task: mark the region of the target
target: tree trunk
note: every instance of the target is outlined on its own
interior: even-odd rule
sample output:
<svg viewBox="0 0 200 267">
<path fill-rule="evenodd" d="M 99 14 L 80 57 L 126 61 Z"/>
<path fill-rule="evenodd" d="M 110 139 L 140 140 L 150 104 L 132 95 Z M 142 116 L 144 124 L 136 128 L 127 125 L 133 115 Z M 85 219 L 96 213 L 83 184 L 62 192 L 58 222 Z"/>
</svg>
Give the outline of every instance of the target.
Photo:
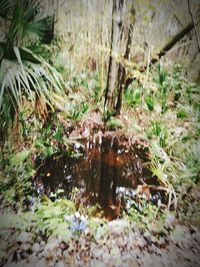
<svg viewBox="0 0 200 267">
<path fill-rule="evenodd" d="M 108 72 L 107 83 L 105 95 L 105 99 L 104 106 L 105 110 L 109 110 L 110 112 L 114 112 L 115 106 L 115 96 L 116 92 L 115 91 L 117 83 L 117 80 L 119 65 L 117 62 L 116 57 L 119 56 L 120 50 L 120 41 L 122 22 L 123 12 L 124 0 L 113 0 L 112 19 L 112 23 L 111 44 L 111 55 L 110 53 Z"/>
<path fill-rule="evenodd" d="M 116 115 L 119 115 L 121 110 L 122 102 L 123 91 L 124 91 L 126 80 L 126 70 L 124 65 L 120 64 L 119 69 L 119 73 L 118 78 L 119 76 L 118 85 L 118 94 L 117 103 L 115 108 L 116 112 Z M 128 36 L 127 40 L 126 49 L 124 57 L 125 60 L 128 60 L 129 58 L 132 41 L 132 35 L 134 26 L 135 18 L 135 9 L 132 3 L 131 10 L 131 16 L 130 23 L 128 31 Z"/>
</svg>

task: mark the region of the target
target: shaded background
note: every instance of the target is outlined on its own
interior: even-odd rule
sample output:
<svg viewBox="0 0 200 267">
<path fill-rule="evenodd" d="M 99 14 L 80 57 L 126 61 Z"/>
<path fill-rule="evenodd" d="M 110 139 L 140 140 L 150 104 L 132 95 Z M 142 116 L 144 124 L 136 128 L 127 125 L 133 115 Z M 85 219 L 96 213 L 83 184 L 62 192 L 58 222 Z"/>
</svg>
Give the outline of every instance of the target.
<svg viewBox="0 0 200 267">
<path fill-rule="evenodd" d="M 69 61 L 81 70 L 86 68 L 91 68 L 100 71 L 107 66 L 109 57 L 110 40 L 112 20 L 112 0 L 44 0 L 43 3 L 44 12 L 51 14 L 55 11 L 55 32 L 64 38 L 63 52 L 60 60 L 67 64 Z M 148 57 L 153 58 L 156 54 L 172 37 L 192 20 L 188 5 L 188 0 L 135 0 L 136 19 L 133 34 L 133 38 L 130 56 L 130 66 L 131 70 L 147 64 Z M 197 40 L 194 29 L 177 43 L 167 54 L 162 61 L 165 62 L 165 66 L 172 64 L 180 64 L 183 69 L 184 74 L 191 80 L 199 81 L 200 77 L 200 60 Z M 200 5 L 198 0 L 190 0 L 190 5 L 194 20 L 199 19 Z M 125 25 L 129 18 L 126 8 Z M 200 27 L 198 23 L 196 28 L 199 36 L 200 34 Z M 130 5 L 131 0 L 126 0 L 126 6 Z"/>
</svg>

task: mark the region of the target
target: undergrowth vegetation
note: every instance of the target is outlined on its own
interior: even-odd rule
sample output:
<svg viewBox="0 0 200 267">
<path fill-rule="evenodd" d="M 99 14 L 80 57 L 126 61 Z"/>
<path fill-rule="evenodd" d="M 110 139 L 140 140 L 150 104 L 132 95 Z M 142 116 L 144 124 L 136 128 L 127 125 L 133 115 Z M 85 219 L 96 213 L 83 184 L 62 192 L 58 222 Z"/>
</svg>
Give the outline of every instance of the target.
<svg viewBox="0 0 200 267">
<path fill-rule="evenodd" d="M 123 95 L 123 103 L 121 114 L 115 118 L 112 114 L 105 114 L 104 106 L 105 80 L 98 71 L 84 71 L 79 72 L 71 61 L 63 62 L 61 53 L 59 53 L 63 38 L 56 37 L 50 45 L 43 44 L 40 38 L 29 39 L 26 35 L 26 25 L 22 25 L 24 30 L 24 37 L 16 47 L 17 37 L 12 35 L 12 22 L 6 37 L 13 36 L 12 41 L 7 48 L 3 47 L 9 41 L 6 39 L 2 49 L 0 81 L 1 88 L 0 99 L 0 128 L 1 142 L 0 165 L 1 221 L 1 230 L 5 227 L 14 227 L 19 231 L 28 230 L 36 233 L 41 232 L 47 236 L 54 235 L 67 242 L 73 234 L 79 236 L 89 227 L 94 238 L 103 235 L 108 229 L 108 221 L 104 218 L 99 205 L 89 207 L 82 205 L 77 206 L 77 196 L 79 189 L 74 189 L 68 198 L 58 192 L 53 201 L 41 192 L 39 186 L 35 187 L 34 181 L 36 172 L 48 158 L 54 157 L 58 160 L 60 156 L 79 157 L 81 153 L 73 147 L 80 147 L 80 138 L 89 137 L 92 131 L 100 132 L 111 131 L 114 136 L 116 132 L 134 137 L 134 140 L 147 140 L 150 156 L 147 165 L 152 175 L 152 180 L 156 176 L 162 189 L 167 197 L 166 206 L 158 201 L 154 205 L 147 199 L 140 198 L 132 202 L 127 212 L 120 213 L 120 219 L 126 220 L 131 225 L 156 231 L 159 236 L 166 234 L 166 229 L 170 228 L 166 221 L 170 214 L 186 221 L 199 225 L 200 221 L 199 208 L 199 197 L 195 190 L 199 187 L 200 171 L 200 85 L 189 81 L 182 76 L 181 67 L 177 66 L 172 69 L 166 69 L 161 63 L 152 69 L 148 75 L 144 73 L 135 78 L 125 91 Z M 36 36 L 41 37 L 42 33 L 39 27 L 44 21 L 32 21 L 34 13 L 29 13 L 25 17 L 29 23 L 36 23 L 37 27 L 30 27 L 36 30 Z M 22 8 L 17 0 L 18 6 L 13 7 L 7 6 L 15 20 L 15 10 Z M 13 52 L 13 58 L 7 58 L 8 50 Z"/>
<path fill-rule="evenodd" d="M 118 118 L 111 117 L 106 124 L 107 129 L 111 131 L 117 130 L 137 138 L 144 138 L 149 141 L 150 157 L 149 168 L 165 189 L 168 196 L 168 209 L 180 209 L 183 201 L 183 196 L 187 190 L 191 190 L 199 180 L 199 130 L 199 97 L 199 86 L 182 78 L 178 67 L 171 72 L 165 70 L 159 65 L 156 71 L 152 71 L 149 83 L 138 84 L 136 80 L 130 85 L 124 94 L 124 107 L 121 114 Z M 2 150 L 1 159 L 5 166 L 1 170 L 1 193 L 4 200 L 9 203 L 16 202 L 17 209 L 23 209 L 26 202 L 33 198 L 33 184 L 30 179 L 35 173 L 34 160 L 39 156 L 43 160 L 54 155 L 73 155 L 72 145 L 78 141 L 70 139 L 68 132 L 70 126 L 74 128 L 76 124 L 83 125 L 86 120 L 94 116 L 93 123 L 95 123 L 97 112 L 102 121 L 104 115 L 101 103 L 103 102 L 103 91 L 100 87 L 98 78 L 96 74 L 75 74 L 75 76 L 68 70 L 66 85 L 69 89 L 67 97 L 68 101 L 64 103 L 63 98 L 57 98 L 57 113 L 52 113 L 51 118 L 46 121 L 38 120 L 30 105 L 21 109 L 19 122 L 20 136 L 18 141 L 14 140 L 11 132 L 5 143 L 1 144 Z M 139 214 L 133 206 L 125 216 L 129 216 L 134 221 L 138 218 L 143 217 L 142 213 L 150 215 L 154 208 L 148 203 L 148 209 L 144 208 Z M 35 214 L 35 218 L 46 221 L 45 205 L 40 208 Z M 53 213 L 54 205 L 58 209 L 62 208 L 62 199 L 51 204 L 51 200 L 47 200 Z M 49 215 L 48 228 L 54 227 L 59 222 Z M 73 206 L 73 202 L 63 201 L 69 208 Z M 13 150 L 11 143 L 15 145 L 17 149 Z M 155 218 L 159 209 L 156 207 Z M 64 212 L 58 211 L 64 217 Z M 39 209 L 34 206 L 33 210 Z M 73 211 L 77 210 L 74 205 Z M 24 141 L 19 144 L 19 140 Z M 187 201 L 184 205 L 188 205 Z"/>
</svg>

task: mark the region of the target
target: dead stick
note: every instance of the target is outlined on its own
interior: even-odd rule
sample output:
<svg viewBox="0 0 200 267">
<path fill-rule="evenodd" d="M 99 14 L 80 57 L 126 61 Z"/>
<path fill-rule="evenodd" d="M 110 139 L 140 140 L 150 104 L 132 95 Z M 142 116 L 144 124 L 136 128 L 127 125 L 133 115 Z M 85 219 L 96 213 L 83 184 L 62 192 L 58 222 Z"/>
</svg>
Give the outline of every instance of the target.
<svg viewBox="0 0 200 267">
<path fill-rule="evenodd" d="M 189 23 L 174 36 L 167 42 L 160 51 L 155 58 L 153 58 L 150 62 L 151 65 L 153 65 L 157 63 L 159 59 L 163 56 L 178 42 L 187 34 L 194 28 L 194 22 L 192 21 Z M 135 78 L 129 78 L 126 80 L 125 91 L 129 85 L 130 84 L 131 84 L 134 79 Z M 144 72 L 146 70 L 147 66 L 144 67 L 144 68 L 139 71 Z M 199 21 L 198 19 L 198 21 L 197 24 Z"/>
<path fill-rule="evenodd" d="M 163 47 L 157 55 L 157 57 L 152 59 L 151 62 L 151 64 L 153 64 L 157 63 L 159 59 L 167 53 L 171 48 L 187 34 L 194 28 L 194 24 L 192 20 L 188 25 L 187 25 L 173 37 L 171 38 L 167 44 L 163 46 Z"/>
</svg>

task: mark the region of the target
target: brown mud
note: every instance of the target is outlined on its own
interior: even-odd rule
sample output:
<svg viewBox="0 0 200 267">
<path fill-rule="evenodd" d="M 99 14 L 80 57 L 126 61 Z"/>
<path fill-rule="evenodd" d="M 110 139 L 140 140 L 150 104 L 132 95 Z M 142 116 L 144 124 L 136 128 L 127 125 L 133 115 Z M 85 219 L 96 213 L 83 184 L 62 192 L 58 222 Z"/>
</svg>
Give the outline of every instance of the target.
<svg viewBox="0 0 200 267">
<path fill-rule="evenodd" d="M 35 182 L 38 193 L 44 193 L 53 199 L 57 191 L 69 199 L 74 188 L 79 188 L 79 194 L 76 198 L 76 204 L 93 205 L 99 203 L 105 215 L 108 219 L 115 219 L 121 214 L 122 210 L 125 210 L 129 204 L 124 199 L 136 199 L 137 195 L 138 187 L 148 188 L 144 185 L 159 185 L 156 177 L 152 177 L 151 173 L 148 168 L 148 164 L 150 156 L 147 144 L 143 141 L 133 142 L 128 136 L 116 134 L 112 132 L 99 132 L 91 134 L 88 138 L 83 138 L 76 140 L 71 149 L 71 155 L 59 157 L 54 156 L 47 159 L 37 167 L 37 172 L 35 176 Z M 162 196 L 164 198 L 163 192 L 148 189 L 149 193 L 145 195 L 147 199 L 156 201 Z"/>
</svg>

